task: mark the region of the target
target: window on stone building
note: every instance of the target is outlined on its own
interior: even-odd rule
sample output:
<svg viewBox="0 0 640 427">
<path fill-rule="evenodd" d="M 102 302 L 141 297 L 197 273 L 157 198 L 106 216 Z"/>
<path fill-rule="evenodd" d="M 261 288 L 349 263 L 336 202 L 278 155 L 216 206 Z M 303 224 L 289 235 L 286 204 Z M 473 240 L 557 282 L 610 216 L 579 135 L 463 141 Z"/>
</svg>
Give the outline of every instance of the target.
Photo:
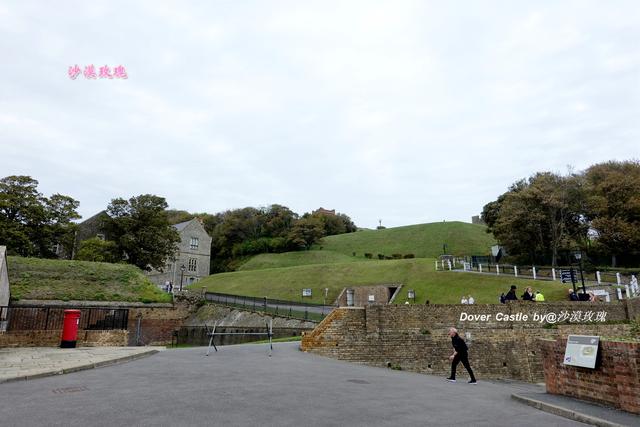
<svg viewBox="0 0 640 427">
<path fill-rule="evenodd" d="M 197 271 L 197 259 L 194 258 L 190 258 L 188 262 L 188 270 L 193 272 Z"/>
<path fill-rule="evenodd" d="M 197 249 L 199 245 L 199 238 L 195 237 L 191 237 L 190 244 L 190 248 L 193 249 Z"/>
</svg>

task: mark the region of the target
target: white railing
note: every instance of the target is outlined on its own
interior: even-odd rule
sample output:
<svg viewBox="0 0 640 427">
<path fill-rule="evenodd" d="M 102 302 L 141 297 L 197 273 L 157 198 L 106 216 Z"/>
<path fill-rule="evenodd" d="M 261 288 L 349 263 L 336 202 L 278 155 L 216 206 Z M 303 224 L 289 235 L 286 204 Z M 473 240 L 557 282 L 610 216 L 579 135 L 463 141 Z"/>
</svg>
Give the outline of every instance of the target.
<svg viewBox="0 0 640 427">
<path fill-rule="evenodd" d="M 525 279 L 559 281 L 565 283 L 573 283 L 568 278 L 571 270 L 573 270 L 573 280 L 577 285 L 581 285 L 583 281 L 590 286 L 618 286 L 617 294 L 621 297 L 623 290 L 627 298 L 640 296 L 640 290 L 637 277 L 632 274 L 622 272 L 600 271 L 593 273 L 582 272 L 578 266 L 559 267 L 523 266 L 504 264 L 471 263 L 461 258 L 456 258 L 452 260 L 439 260 L 435 262 L 436 271 L 446 271 L 459 270 L 470 272 L 498 275 L 505 275 Z"/>
</svg>

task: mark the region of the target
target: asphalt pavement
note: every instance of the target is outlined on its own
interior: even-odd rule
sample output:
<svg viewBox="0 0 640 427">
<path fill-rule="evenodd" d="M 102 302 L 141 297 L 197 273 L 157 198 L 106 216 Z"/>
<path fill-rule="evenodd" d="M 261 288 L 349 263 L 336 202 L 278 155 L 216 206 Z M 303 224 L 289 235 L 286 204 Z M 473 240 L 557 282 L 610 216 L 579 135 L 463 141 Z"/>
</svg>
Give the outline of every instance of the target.
<svg viewBox="0 0 640 427">
<path fill-rule="evenodd" d="M 276 343 L 272 357 L 268 357 L 268 346 L 260 344 L 226 346 L 206 358 L 204 348 L 173 349 L 146 358 L 122 364 L 46 378 L 0 384 L 0 425 L 5 426 L 60 426 L 65 425 L 100 426 L 126 425 L 145 426 L 302 426 L 422 426 L 426 425 L 525 426 L 568 426 L 581 424 L 520 404 L 509 397 L 515 391 L 531 391 L 531 385 L 487 382 L 471 385 L 465 382 L 449 383 L 443 378 L 348 363 L 300 352 L 297 343 Z"/>
</svg>

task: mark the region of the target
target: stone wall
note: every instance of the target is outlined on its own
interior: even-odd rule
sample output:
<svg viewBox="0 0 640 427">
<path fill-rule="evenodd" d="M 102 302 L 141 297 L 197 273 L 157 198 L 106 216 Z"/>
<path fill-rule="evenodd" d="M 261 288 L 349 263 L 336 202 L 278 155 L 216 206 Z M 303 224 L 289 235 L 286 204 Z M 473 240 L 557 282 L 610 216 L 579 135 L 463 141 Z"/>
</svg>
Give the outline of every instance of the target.
<svg viewBox="0 0 640 427">
<path fill-rule="evenodd" d="M 353 306 L 362 307 L 372 304 L 369 300 L 369 296 L 373 295 L 374 299 L 373 304 L 385 304 L 390 302 L 396 290 L 397 290 L 403 286 L 399 284 L 390 284 L 388 285 L 356 286 L 343 289 L 335 302 L 340 306 L 347 306 L 347 295 L 348 291 L 353 291 L 354 298 L 354 302 Z"/>
<path fill-rule="evenodd" d="M 60 345 L 61 335 L 61 331 L 47 330 L 34 330 L 30 331 L 22 331 L 0 332 L 0 348 L 7 347 L 55 347 Z M 110 346 L 126 346 L 128 341 L 128 331 L 122 330 L 110 330 L 106 331 L 90 330 L 82 330 L 78 331 L 77 342 L 77 347 Z"/>
<path fill-rule="evenodd" d="M 8 306 L 10 294 L 8 274 L 6 255 L 6 246 L 0 246 L 0 331 L 4 331 L 6 328 L 6 310 L 2 310 L 2 306 Z"/>
<path fill-rule="evenodd" d="M 629 331 L 629 325 L 606 325 L 594 323 L 551 326 L 534 318 L 551 313 L 576 310 L 598 312 L 606 311 L 608 321 L 623 321 L 627 319 L 626 305 L 622 303 L 551 303 L 547 304 L 531 303 L 515 303 L 504 305 L 374 305 L 361 308 L 340 308 L 335 310 L 310 333 L 304 335 L 301 346 L 303 350 L 339 359 L 379 366 L 387 366 L 420 372 L 445 375 L 449 373 L 450 365 L 448 357 L 452 352 L 451 342 L 447 334 L 449 327 L 456 326 L 469 345 L 471 365 L 481 378 L 511 378 L 529 381 L 540 381 L 543 377 L 539 338 L 553 338 L 577 331 L 585 333 L 624 335 Z M 497 320 L 504 317 L 519 315 L 521 319 L 526 315 L 529 320 Z M 460 320 L 462 314 L 480 316 L 471 320 Z"/>
<path fill-rule="evenodd" d="M 267 340 L 269 336 L 263 335 L 252 335 L 256 333 L 266 334 L 269 328 L 263 327 L 243 327 L 223 326 L 215 328 L 217 333 L 232 333 L 235 335 L 221 335 L 215 336 L 214 342 L 215 346 L 236 344 Z M 177 336 L 177 344 L 185 344 L 197 346 L 205 346 L 209 344 L 210 337 L 207 334 L 207 329 L 202 326 L 184 326 L 179 329 Z M 279 328 L 273 327 L 272 331 L 274 339 L 281 338 L 297 337 L 301 336 L 303 332 L 311 331 L 311 328 Z"/>
<path fill-rule="evenodd" d="M 561 338 L 554 341 L 550 340 L 541 341 L 542 356 L 544 361 L 544 374 L 547 392 L 601 403 L 640 415 L 640 367 L 638 363 L 640 359 L 640 342 L 620 342 L 601 340 L 599 348 L 599 361 L 593 369 L 564 365 L 563 361 L 566 344 L 566 338 Z"/>
<path fill-rule="evenodd" d="M 627 304 L 628 310 L 628 314 L 630 319 L 634 319 L 640 321 L 640 297 L 636 297 L 626 300 L 625 300 Z"/>
</svg>

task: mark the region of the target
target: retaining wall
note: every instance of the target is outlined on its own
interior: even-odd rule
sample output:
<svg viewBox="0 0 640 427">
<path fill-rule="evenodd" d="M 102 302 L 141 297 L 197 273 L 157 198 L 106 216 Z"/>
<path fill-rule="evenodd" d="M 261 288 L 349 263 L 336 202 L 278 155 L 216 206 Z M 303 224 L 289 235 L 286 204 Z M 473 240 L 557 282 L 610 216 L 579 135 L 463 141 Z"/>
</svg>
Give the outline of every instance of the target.
<svg viewBox="0 0 640 427">
<path fill-rule="evenodd" d="M 544 374 L 547 392 L 591 401 L 615 407 L 633 413 L 640 414 L 640 342 L 620 342 L 600 340 L 598 362 L 595 369 L 563 365 L 566 343 L 566 338 L 560 338 L 556 340 L 545 340 L 540 342 L 544 364 Z"/>
<path fill-rule="evenodd" d="M 472 366 L 480 378 L 510 378 L 528 381 L 541 381 L 543 377 L 539 338 L 553 338 L 577 331 L 618 336 L 628 334 L 630 326 L 625 324 L 605 325 L 593 322 L 581 324 L 551 325 L 536 319 L 550 313 L 571 312 L 579 311 L 597 313 L 606 312 L 606 321 L 624 321 L 628 318 L 626 305 L 621 303 L 513 303 L 504 305 L 373 305 L 362 308 L 344 307 L 335 310 L 311 332 L 304 335 L 301 346 L 303 350 L 339 359 L 379 366 L 387 366 L 420 372 L 445 375 L 449 373 L 450 365 L 448 357 L 452 352 L 451 341 L 447 335 L 449 327 L 456 326 L 469 345 L 469 357 Z M 497 318 L 519 315 L 521 319 L 526 315 L 528 319 L 501 321 Z M 475 320 L 460 320 L 463 313 L 478 316 Z M 458 372 L 465 373 L 464 368 L 459 368 Z"/>
</svg>

